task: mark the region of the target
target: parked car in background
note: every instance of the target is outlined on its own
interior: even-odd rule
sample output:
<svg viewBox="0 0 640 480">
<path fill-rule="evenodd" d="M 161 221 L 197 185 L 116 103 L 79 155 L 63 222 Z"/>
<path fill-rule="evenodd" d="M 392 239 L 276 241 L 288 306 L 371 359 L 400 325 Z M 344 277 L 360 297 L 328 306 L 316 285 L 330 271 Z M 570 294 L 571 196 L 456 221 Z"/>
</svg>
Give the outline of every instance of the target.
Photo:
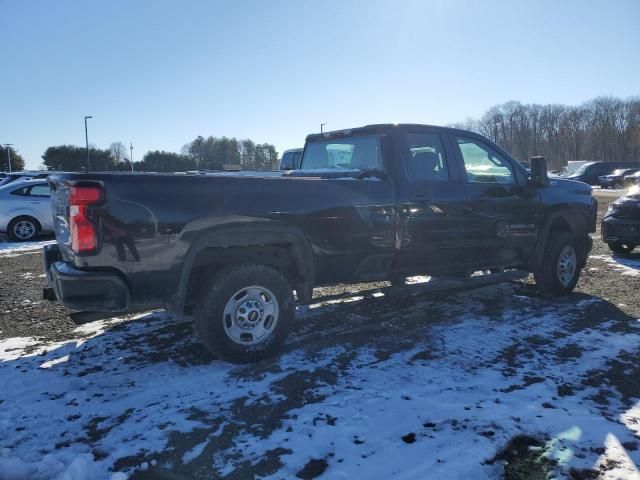
<svg viewBox="0 0 640 480">
<path fill-rule="evenodd" d="M 590 162 L 584 160 L 576 160 L 572 161 L 568 161 L 567 165 L 561 169 L 563 170 L 562 176 L 567 176 L 572 174 L 579 168 L 583 165 Z"/>
<path fill-rule="evenodd" d="M 625 175 L 623 181 L 625 189 L 626 188 L 631 187 L 634 185 L 640 184 L 640 170 L 639 170 L 634 173 Z"/>
<path fill-rule="evenodd" d="M 44 179 L 49 175 L 59 173 L 64 173 L 57 171 L 22 171 L 7 173 L 4 177 L 0 179 L 0 187 L 15 181 L 25 179 Z"/>
<path fill-rule="evenodd" d="M 53 219 L 50 201 L 50 187 L 44 178 L 40 180 L 18 180 L 0 187 L 0 232 L 6 232 L 13 241 L 31 241 L 41 233 L 53 231 Z"/>
<path fill-rule="evenodd" d="M 601 224 L 601 230 L 602 240 L 607 243 L 612 251 L 618 253 L 631 253 L 636 246 L 640 245 L 640 186 L 634 186 L 623 196 L 610 204 Z"/>
<path fill-rule="evenodd" d="M 599 177 L 599 183 L 602 188 L 623 188 L 625 184 L 625 176 L 630 175 L 639 171 L 640 171 L 640 168 L 627 168 L 625 169 L 618 169 L 614 170 L 610 175 L 604 175 Z"/>
<path fill-rule="evenodd" d="M 300 162 L 302 157 L 303 149 L 301 148 L 297 148 L 291 149 L 285 151 L 282 156 L 280 166 L 280 170 L 294 170 L 300 168 Z"/>
<path fill-rule="evenodd" d="M 633 162 L 607 162 L 596 161 L 586 163 L 579 168 L 573 173 L 564 178 L 585 183 L 592 185 L 599 185 L 599 177 L 610 174 L 616 169 L 633 168 L 640 168 L 640 164 Z"/>
</svg>

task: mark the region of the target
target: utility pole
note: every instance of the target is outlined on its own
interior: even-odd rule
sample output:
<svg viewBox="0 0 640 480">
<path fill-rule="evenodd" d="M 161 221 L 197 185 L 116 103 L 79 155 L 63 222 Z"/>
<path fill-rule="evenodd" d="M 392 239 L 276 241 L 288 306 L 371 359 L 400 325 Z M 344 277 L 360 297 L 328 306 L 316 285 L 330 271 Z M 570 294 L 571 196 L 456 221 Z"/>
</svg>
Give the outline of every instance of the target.
<svg viewBox="0 0 640 480">
<path fill-rule="evenodd" d="M 130 144 L 130 164 L 132 173 L 134 171 L 133 162 L 133 146 L 131 141 Z"/>
<path fill-rule="evenodd" d="M 12 144 L 8 143 L 3 145 L 7 148 L 8 161 L 8 165 L 9 173 L 12 173 L 11 160 L 10 147 L 14 145 Z"/>
<path fill-rule="evenodd" d="M 321 128 L 321 133 L 323 133 L 323 127 L 328 123 L 322 123 L 320 124 Z"/>
<path fill-rule="evenodd" d="M 90 158 L 88 141 L 87 120 L 93 118 L 92 116 L 84 116 L 85 130 L 86 149 L 87 157 L 87 174 L 90 170 Z"/>
</svg>

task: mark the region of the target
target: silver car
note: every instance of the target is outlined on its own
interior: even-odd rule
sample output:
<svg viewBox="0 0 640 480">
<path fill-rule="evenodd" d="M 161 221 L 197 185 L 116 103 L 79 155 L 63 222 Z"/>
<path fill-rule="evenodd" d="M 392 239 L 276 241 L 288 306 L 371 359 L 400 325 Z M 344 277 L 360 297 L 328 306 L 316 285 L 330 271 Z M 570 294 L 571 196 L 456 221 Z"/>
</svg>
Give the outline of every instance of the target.
<svg viewBox="0 0 640 480">
<path fill-rule="evenodd" d="M 50 191 L 49 186 L 45 179 L 21 180 L 12 182 L 0 188 L 0 232 L 6 232 L 13 241 L 27 241 L 32 240 L 41 233 L 53 231 L 53 219 L 50 201 Z"/>
</svg>

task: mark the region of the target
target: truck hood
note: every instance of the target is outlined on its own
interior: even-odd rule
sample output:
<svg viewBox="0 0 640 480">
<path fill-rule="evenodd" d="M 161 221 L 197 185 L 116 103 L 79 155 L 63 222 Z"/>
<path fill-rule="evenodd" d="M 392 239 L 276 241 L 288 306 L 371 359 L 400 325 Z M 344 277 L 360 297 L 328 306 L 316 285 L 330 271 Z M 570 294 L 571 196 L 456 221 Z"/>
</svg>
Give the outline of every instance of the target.
<svg viewBox="0 0 640 480">
<path fill-rule="evenodd" d="M 549 182 L 549 186 L 557 189 L 576 194 L 580 194 L 589 195 L 592 193 L 592 187 L 586 183 L 575 180 L 555 178 L 551 178 Z"/>
</svg>

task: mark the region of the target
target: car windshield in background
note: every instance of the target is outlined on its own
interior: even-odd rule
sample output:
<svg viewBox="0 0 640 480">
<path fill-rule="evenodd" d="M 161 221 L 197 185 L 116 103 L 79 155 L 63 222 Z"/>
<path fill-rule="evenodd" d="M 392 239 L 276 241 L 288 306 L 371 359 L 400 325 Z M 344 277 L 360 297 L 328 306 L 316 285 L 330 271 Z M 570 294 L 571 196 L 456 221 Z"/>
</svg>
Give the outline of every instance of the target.
<svg viewBox="0 0 640 480">
<path fill-rule="evenodd" d="M 591 163 L 587 163 L 582 165 L 572 173 L 568 176 L 569 178 L 583 175 L 586 171 L 589 166 L 593 164 Z"/>
<path fill-rule="evenodd" d="M 318 169 L 338 169 L 355 170 L 382 169 L 379 137 L 375 135 L 352 137 L 344 139 L 331 139 L 308 143 L 306 147 L 302 161 L 301 169 L 305 170 Z"/>
</svg>

